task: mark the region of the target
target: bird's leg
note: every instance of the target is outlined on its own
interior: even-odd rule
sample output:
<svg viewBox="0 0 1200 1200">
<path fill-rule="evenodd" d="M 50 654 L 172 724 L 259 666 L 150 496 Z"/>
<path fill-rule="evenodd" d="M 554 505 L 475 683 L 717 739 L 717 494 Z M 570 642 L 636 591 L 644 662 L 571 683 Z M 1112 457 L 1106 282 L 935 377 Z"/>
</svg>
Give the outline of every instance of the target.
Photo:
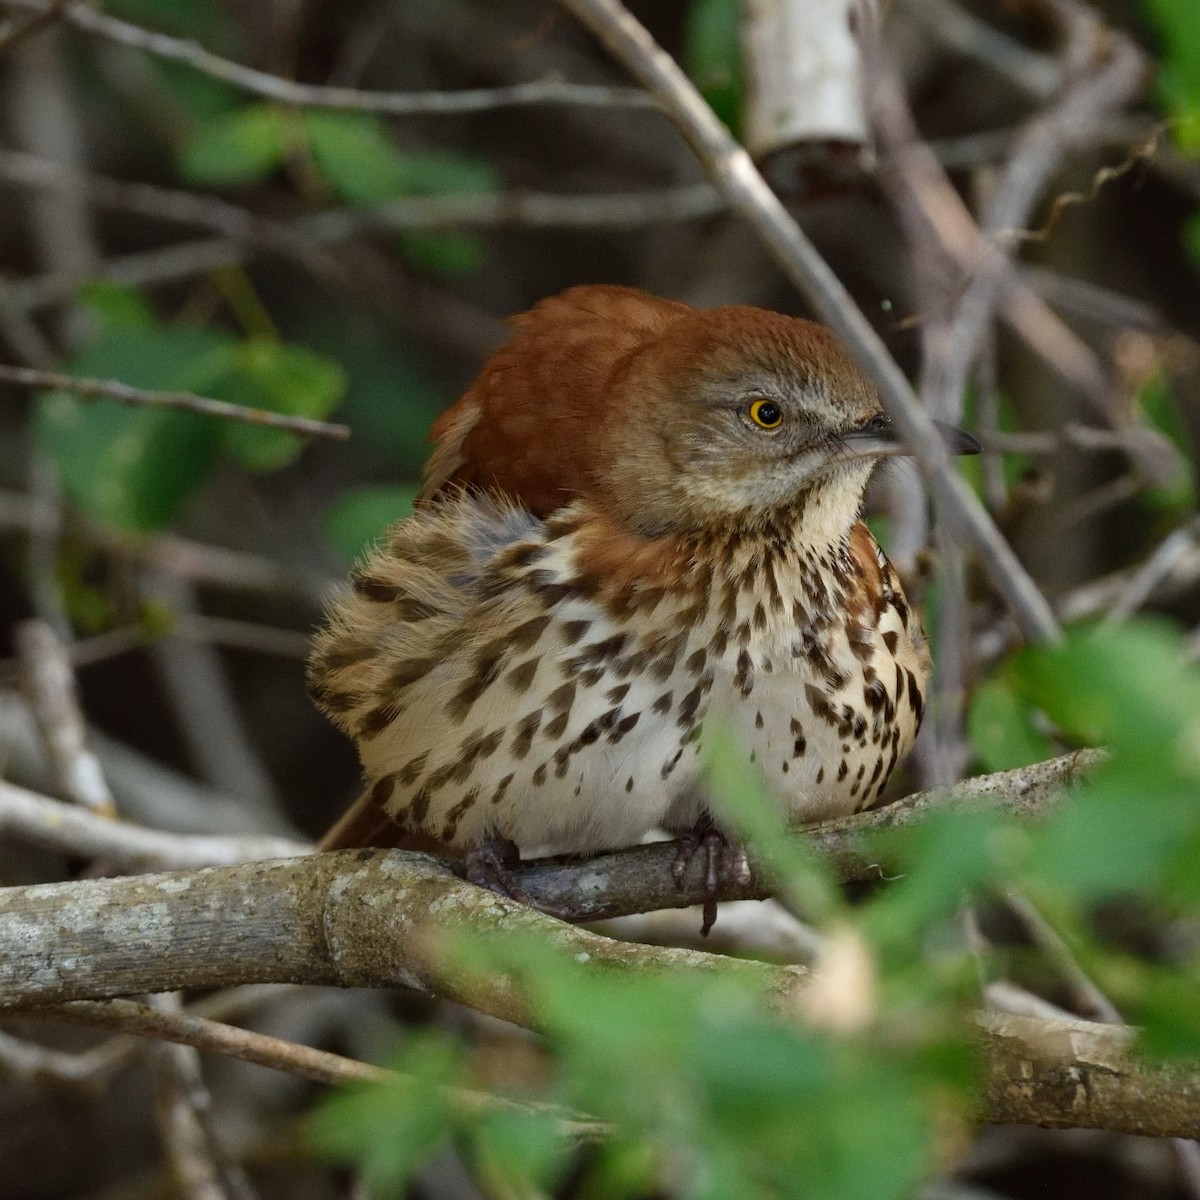
<svg viewBox="0 0 1200 1200">
<path fill-rule="evenodd" d="M 547 915 L 566 921 L 579 919 L 570 909 L 538 902 L 520 887 L 510 870 L 521 862 L 519 848 L 514 842 L 500 834 L 487 835 L 478 845 L 466 851 L 464 858 L 465 876 L 468 882 L 487 889 Z"/>
<path fill-rule="evenodd" d="M 707 937 L 717 919 L 717 896 L 721 883 L 735 883 L 744 886 L 750 882 L 751 874 L 746 851 L 740 840 L 726 833 L 716 825 L 710 814 L 704 812 L 693 827 L 679 838 L 677 852 L 671 868 L 676 887 L 682 891 L 686 869 L 694 856 L 702 849 L 705 855 L 704 876 L 705 897 L 701 935 Z"/>
</svg>

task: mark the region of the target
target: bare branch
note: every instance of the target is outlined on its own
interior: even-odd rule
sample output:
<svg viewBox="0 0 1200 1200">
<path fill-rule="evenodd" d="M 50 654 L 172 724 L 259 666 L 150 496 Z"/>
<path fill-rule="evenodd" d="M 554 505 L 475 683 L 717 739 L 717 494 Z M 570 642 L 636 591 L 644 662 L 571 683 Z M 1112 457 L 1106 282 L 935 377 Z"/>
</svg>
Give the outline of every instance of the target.
<svg viewBox="0 0 1200 1200">
<path fill-rule="evenodd" d="M 312 846 L 279 838 L 172 834 L 107 820 L 11 784 L 0 782 L 0 833 L 86 857 L 103 857 L 125 870 L 176 869 L 223 865 L 310 853 Z M 862 836 L 883 829 L 907 825 L 934 810 L 973 804 L 1007 811 L 1020 819 L 1036 818 L 1101 759 L 1101 751 L 1080 751 L 1017 770 L 967 780 L 952 789 L 915 793 L 884 808 L 797 830 L 843 880 L 877 880 L 881 865 L 861 854 Z M 585 860 L 562 858 L 536 859 L 516 867 L 516 880 L 536 903 L 571 913 L 572 920 L 587 921 L 700 903 L 706 896 L 699 857 L 691 863 L 680 888 L 675 887 L 670 868 L 677 850 L 675 842 L 660 842 L 616 851 Z M 748 884 L 725 883 L 719 899 L 764 899 L 773 892 L 762 870 L 755 870 Z"/>
<path fill-rule="evenodd" d="M 118 381 L 83 378 L 59 373 L 5 365 L 0 365 L 0 381 L 31 388 L 66 390 L 85 400 L 112 399 L 126 404 L 192 411 L 204 415 L 316 437 L 345 441 L 350 435 L 349 427 L 303 417 L 250 408 L 186 392 L 156 391 L 132 387 Z"/>
<path fill-rule="evenodd" d="M 116 816 L 116 807 L 98 760 L 87 744 L 85 724 L 78 703 L 69 652 L 48 625 L 39 621 L 28 621 L 18 626 L 15 637 L 27 698 L 39 728 L 59 793 L 65 798 L 99 816 L 109 818 Z"/>
<path fill-rule="evenodd" d="M 749 981 L 785 1018 L 798 1020 L 807 974 L 803 969 L 742 961 L 691 951 L 625 944 L 576 929 L 461 881 L 424 855 L 351 851 L 206 871 L 6 889 L 0 901 L 0 1006 L 12 1009 L 181 986 L 212 987 L 238 980 L 290 979 L 350 986 L 401 986 L 451 998 L 491 1015 L 527 1026 L 532 1022 L 518 980 L 501 969 L 474 970 L 443 950 L 447 939 L 471 931 L 476 937 L 533 935 L 572 956 L 583 970 L 637 972 L 655 970 L 716 972 Z M 1130 1050 L 1134 1031 L 1108 1025 L 981 1013 L 975 1024 L 988 1061 L 988 1116 L 994 1120 L 1047 1125 L 1108 1128 L 1149 1135 L 1195 1137 L 1200 1131 L 1200 1088 L 1188 1068 L 1155 1068 L 1138 1062 Z M 136 930 L 136 937 L 113 936 L 121 930 Z"/>
<path fill-rule="evenodd" d="M 301 84 L 238 63 L 209 52 L 197 42 L 160 33 L 105 14 L 79 2 L 60 6 L 62 20 L 82 30 L 122 45 L 180 63 L 253 94 L 283 103 L 299 106 L 350 111 L 366 111 L 398 116 L 459 114 L 505 108 L 550 104 L 596 107 L 654 108 L 654 101 L 638 89 L 568 83 L 553 78 L 501 87 L 450 92 L 367 92 L 351 88 Z M 43 14 L 56 0 L 7 0 L 9 6 Z"/>
</svg>

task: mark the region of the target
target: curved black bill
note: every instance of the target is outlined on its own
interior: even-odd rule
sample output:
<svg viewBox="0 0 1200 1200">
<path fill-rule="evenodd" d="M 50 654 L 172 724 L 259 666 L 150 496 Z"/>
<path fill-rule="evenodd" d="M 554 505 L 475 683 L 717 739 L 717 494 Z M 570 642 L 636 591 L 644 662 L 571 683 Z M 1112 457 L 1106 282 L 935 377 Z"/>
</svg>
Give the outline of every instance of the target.
<svg viewBox="0 0 1200 1200">
<path fill-rule="evenodd" d="M 972 435 L 948 423 L 935 420 L 933 424 L 937 429 L 948 451 L 955 455 L 974 455 L 980 453 L 982 449 L 981 443 Z"/>
<path fill-rule="evenodd" d="M 887 418 L 880 413 L 864 428 L 842 435 L 841 442 L 854 457 L 871 457 L 902 456 L 908 453 L 906 446 Z M 954 455 L 971 455 L 981 453 L 982 446 L 974 436 L 947 423 L 934 420 L 934 424 L 948 452 Z"/>
</svg>

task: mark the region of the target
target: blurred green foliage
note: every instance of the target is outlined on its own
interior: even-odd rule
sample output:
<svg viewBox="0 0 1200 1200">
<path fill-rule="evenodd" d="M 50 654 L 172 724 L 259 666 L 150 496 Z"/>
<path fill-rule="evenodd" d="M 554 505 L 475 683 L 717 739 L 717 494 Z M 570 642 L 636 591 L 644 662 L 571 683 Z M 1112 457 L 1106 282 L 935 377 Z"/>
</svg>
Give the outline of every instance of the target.
<svg viewBox="0 0 1200 1200">
<path fill-rule="evenodd" d="M 737 137 L 740 131 L 743 82 L 743 70 L 739 38 L 740 0 L 691 0 L 686 15 L 683 44 L 683 59 L 686 70 L 712 108 Z"/>
<path fill-rule="evenodd" d="M 130 407 L 111 400 L 87 401 L 60 390 L 39 396 L 34 436 L 54 463 L 70 498 L 90 515 L 130 533 L 150 533 L 172 522 L 224 450 L 250 471 L 274 471 L 290 463 L 303 450 L 304 440 L 288 432 L 230 422 L 175 409 Z M 336 362 L 303 348 L 260 336 L 238 338 L 214 328 L 157 321 L 139 294 L 106 286 L 90 292 L 96 330 L 64 366 L 68 373 L 160 391 L 188 391 L 259 409 L 321 419 L 333 413 L 344 389 L 343 374 Z"/>
<path fill-rule="evenodd" d="M 1148 957 L 1098 934 L 1088 918 L 1096 904 L 1119 897 L 1170 912 L 1196 912 L 1200 888 L 1200 671 L 1187 659 L 1180 632 L 1163 622 L 1141 621 L 1119 626 L 1075 628 L 1062 646 L 1023 649 L 981 690 L 971 722 L 980 756 L 989 767 L 1012 766 L 1082 743 L 1109 746 L 1109 759 L 1038 825 L 1019 824 L 1002 813 L 965 806 L 872 838 L 867 846 L 891 881 L 852 904 L 801 839 L 791 836 L 727 742 L 717 744 L 709 772 L 725 821 L 769 862 L 783 897 L 835 944 L 857 946 L 871 970 L 857 982 L 870 1016 L 839 1032 L 776 1014 L 750 984 L 715 973 L 638 976 L 567 959 L 547 945 L 495 937 L 444 948 L 472 971 L 513 978 L 544 1036 L 544 1081 L 528 1098 L 588 1114 L 611 1124 L 612 1134 L 579 1158 L 549 1112 L 484 1112 L 449 1089 L 481 1086 L 467 1041 L 414 1035 L 395 1065 L 407 1078 L 384 1087 L 354 1089 L 327 1103 L 314 1126 L 316 1143 L 331 1159 L 363 1168 L 383 1194 L 397 1194 L 431 1153 L 452 1136 L 502 1194 L 545 1194 L 572 1164 L 580 1196 L 811 1197 L 833 1200 L 910 1195 L 922 1177 L 936 1170 L 940 1143 L 978 1111 L 980 1081 L 965 1015 L 977 1001 L 979 963 L 956 930 L 964 901 L 1015 885 L 1034 899 L 1098 980 L 1142 1028 L 1145 1052 L 1170 1058 L 1200 1054 L 1200 954 L 1184 949 L 1172 960 Z"/>
</svg>

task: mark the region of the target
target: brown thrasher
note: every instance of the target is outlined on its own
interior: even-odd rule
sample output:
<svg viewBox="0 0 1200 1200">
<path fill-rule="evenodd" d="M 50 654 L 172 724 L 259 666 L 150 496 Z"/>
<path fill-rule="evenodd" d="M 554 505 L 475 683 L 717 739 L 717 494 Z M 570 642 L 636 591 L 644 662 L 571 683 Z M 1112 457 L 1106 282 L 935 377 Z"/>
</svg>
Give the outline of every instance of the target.
<svg viewBox="0 0 1200 1200">
<path fill-rule="evenodd" d="M 517 333 L 433 428 L 435 443 L 415 515 L 396 524 L 335 600 L 312 653 L 309 682 L 316 702 L 358 745 L 368 785 L 322 846 L 400 845 L 466 854 L 469 877 L 520 897 L 504 869 L 514 849 L 585 853 L 637 843 L 651 829 L 698 830 L 708 844 L 710 888 L 715 889 L 713 834 L 700 785 L 704 728 L 725 727 L 790 817 L 812 820 L 851 813 L 875 801 L 918 732 L 929 660 L 920 625 L 879 546 L 857 514 L 875 460 L 905 452 L 868 381 L 826 328 L 747 306 L 702 310 L 615 286 L 581 286 L 542 302 L 513 321 Z M 948 428 L 942 434 L 957 453 L 979 449 L 971 437 Z"/>
</svg>

